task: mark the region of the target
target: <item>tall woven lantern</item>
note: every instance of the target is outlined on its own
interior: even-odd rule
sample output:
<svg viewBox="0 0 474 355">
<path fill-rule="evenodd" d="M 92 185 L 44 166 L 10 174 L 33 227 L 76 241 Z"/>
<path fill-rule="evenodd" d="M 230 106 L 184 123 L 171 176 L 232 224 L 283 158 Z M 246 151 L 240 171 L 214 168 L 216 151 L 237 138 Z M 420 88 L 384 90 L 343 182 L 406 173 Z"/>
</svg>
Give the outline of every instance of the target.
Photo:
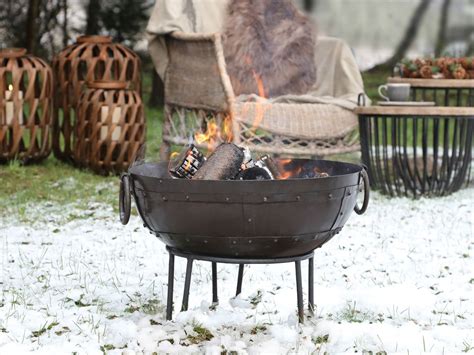
<svg viewBox="0 0 474 355">
<path fill-rule="evenodd" d="M 74 152 L 73 157 L 76 163 L 81 166 L 91 168 L 100 174 L 117 173 L 127 170 L 130 165 L 134 160 L 141 146 L 145 140 L 145 121 L 143 105 L 138 92 L 127 89 L 127 83 L 122 81 L 97 81 L 86 84 L 88 87 L 81 96 L 77 108 L 78 119 L 74 132 Z"/>
<path fill-rule="evenodd" d="M 56 157 L 67 162 L 73 159 L 73 146 L 72 137 L 76 122 L 76 115 L 75 111 L 78 99 L 84 88 L 84 83 L 99 80 L 117 80 L 129 82 L 131 90 L 141 91 L 140 69 L 141 65 L 140 58 L 130 49 L 120 44 L 113 43 L 109 36 L 80 36 L 76 43 L 65 48 L 53 59 L 53 69 L 55 76 L 56 89 L 53 125 L 53 150 Z"/>
<path fill-rule="evenodd" d="M 27 54 L 26 49 L 20 48 L 0 49 L 0 162 L 4 163 L 13 159 L 17 159 L 25 163 L 39 161 L 46 158 L 51 150 L 50 135 L 53 107 L 53 93 L 52 70 L 46 62 L 39 58 Z"/>
</svg>

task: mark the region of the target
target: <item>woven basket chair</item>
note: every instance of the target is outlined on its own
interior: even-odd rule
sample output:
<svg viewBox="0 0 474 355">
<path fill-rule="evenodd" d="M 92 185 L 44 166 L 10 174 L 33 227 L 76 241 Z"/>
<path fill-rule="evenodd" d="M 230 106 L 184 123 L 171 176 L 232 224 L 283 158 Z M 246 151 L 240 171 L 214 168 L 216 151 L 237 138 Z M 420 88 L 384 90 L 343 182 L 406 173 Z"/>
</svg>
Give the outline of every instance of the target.
<svg viewBox="0 0 474 355">
<path fill-rule="evenodd" d="M 175 32 L 167 37 L 169 61 L 165 78 L 165 118 L 163 130 L 163 143 L 160 154 L 163 160 L 168 159 L 171 145 L 187 145 L 195 132 L 205 132 L 210 121 L 216 123 L 222 130 L 218 140 L 230 141 L 241 146 L 247 146 L 251 151 L 275 155 L 312 157 L 351 152 L 359 150 L 358 136 L 354 131 L 358 125 L 357 116 L 352 112 L 333 105 L 323 104 L 289 103 L 272 103 L 240 102 L 236 99 L 226 67 L 222 43 L 220 34 L 196 34 Z M 196 144 L 200 148 L 208 148 L 208 143 Z M 223 123 L 231 122 L 230 128 Z"/>
</svg>

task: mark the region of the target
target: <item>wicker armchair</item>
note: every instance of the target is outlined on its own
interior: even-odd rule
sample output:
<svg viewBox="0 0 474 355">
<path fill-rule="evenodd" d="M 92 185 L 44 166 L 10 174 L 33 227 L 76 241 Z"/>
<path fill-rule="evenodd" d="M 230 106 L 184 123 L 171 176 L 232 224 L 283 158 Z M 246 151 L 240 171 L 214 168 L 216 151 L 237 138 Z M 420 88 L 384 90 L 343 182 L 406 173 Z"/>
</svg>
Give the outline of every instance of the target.
<svg viewBox="0 0 474 355">
<path fill-rule="evenodd" d="M 299 103 L 273 103 L 239 102 L 235 96 L 226 67 L 220 34 L 195 34 L 174 32 L 167 37 L 167 44 L 169 60 L 165 78 L 165 119 L 163 129 L 163 144 L 161 148 L 161 158 L 165 160 L 169 157 L 170 145 L 187 145 L 195 131 L 206 131 L 208 123 L 212 120 L 220 126 L 222 134 L 218 139 L 230 141 L 242 146 L 247 146 L 254 152 L 267 153 L 288 156 L 324 156 L 355 151 L 359 149 L 358 136 L 354 130 L 358 126 L 357 116 L 350 111 L 334 105 Z M 207 143 L 197 144 L 200 148 L 207 148 Z M 225 120 L 230 120 L 231 124 L 224 127 Z"/>
</svg>

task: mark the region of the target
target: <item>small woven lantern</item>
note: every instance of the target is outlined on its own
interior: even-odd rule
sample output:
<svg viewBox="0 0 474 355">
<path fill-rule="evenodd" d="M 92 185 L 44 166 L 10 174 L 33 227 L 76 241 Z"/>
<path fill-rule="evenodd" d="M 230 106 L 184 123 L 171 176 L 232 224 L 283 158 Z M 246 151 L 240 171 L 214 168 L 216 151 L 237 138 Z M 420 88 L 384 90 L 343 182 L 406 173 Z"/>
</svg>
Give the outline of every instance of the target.
<svg viewBox="0 0 474 355">
<path fill-rule="evenodd" d="M 13 159 L 18 159 L 25 163 L 39 161 L 47 157 L 51 151 L 50 138 L 49 138 L 52 119 L 53 106 L 52 99 L 53 86 L 52 79 L 52 71 L 46 62 L 39 58 L 27 54 L 26 48 L 12 48 L 0 50 L 0 162 L 6 162 Z"/>
<path fill-rule="evenodd" d="M 72 137 L 76 121 L 75 111 L 78 99 L 84 88 L 84 83 L 99 80 L 115 80 L 126 81 L 130 83 L 130 88 L 137 91 L 141 91 L 140 67 L 141 65 L 139 57 L 130 49 L 120 44 L 112 43 L 111 38 L 106 36 L 80 36 L 76 43 L 63 49 L 53 60 L 53 69 L 55 76 L 56 89 L 53 125 L 53 149 L 55 156 L 59 159 L 67 161 L 73 159 Z"/>
<path fill-rule="evenodd" d="M 118 173 L 127 169 L 134 160 L 145 139 L 145 120 L 142 102 L 139 95 L 136 91 L 127 89 L 127 83 L 120 81 L 96 81 L 88 83 L 88 87 L 81 96 L 77 108 L 78 118 L 74 133 L 74 160 L 78 165 L 91 168 L 98 173 L 105 174 L 112 172 Z"/>
</svg>

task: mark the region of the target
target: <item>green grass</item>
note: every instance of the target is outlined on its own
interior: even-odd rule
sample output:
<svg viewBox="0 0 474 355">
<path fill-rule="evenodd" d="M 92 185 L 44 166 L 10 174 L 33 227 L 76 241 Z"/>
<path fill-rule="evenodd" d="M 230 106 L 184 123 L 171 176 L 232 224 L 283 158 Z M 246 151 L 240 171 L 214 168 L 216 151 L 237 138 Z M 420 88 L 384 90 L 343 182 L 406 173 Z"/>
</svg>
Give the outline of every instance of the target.
<svg viewBox="0 0 474 355">
<path fill-rule="evenodd" d="M 0 218 L 13 213 L 21 220 L 27 221 L 38 217 L 30 213 L 33 207 L 45 203 L 51 203 L 65 206 L 74 203 L 77 208 L 86 210 L 91 203 L 103 203 L 117 208 L 119 180 L 117 176 L 103 176 L 97 175 L 87 169 L 80 169 L 58 160 L 52 154 L 44 162 L 23 166 L 19 161 L 13 161 L 8 164 L 0 165 Z M 147 76 L 143 77 L 143 99 L 147 123 L 146 141 L 147 159 L 158 160 L 159 149 L 161 142 L 162 110 L 149 108 L 147 104 L 151 89 L 151 79 Z"/>
<path fill-rule="evenodd" d="M 361 73 L 364 81 L 364 88 L 367 95 L 372 101 L 374 103 L 379 100 L 378 87 L 386 83 L 387 79 L 390 75 L 390 72 L 386 71 L 379 71 L 375 72 L 367 73 L 369 72 Z"/>
<path fill-rule="evenodd" d="M 191 334 L 187 336 L 187 340 L 192 344 L 199 344 L 203 342 L 211 340 L 214 336 L 208 329 L 199 324 L 194 324 L 193 329 L 193 333 L 195 334 Z"/>
</svg>

